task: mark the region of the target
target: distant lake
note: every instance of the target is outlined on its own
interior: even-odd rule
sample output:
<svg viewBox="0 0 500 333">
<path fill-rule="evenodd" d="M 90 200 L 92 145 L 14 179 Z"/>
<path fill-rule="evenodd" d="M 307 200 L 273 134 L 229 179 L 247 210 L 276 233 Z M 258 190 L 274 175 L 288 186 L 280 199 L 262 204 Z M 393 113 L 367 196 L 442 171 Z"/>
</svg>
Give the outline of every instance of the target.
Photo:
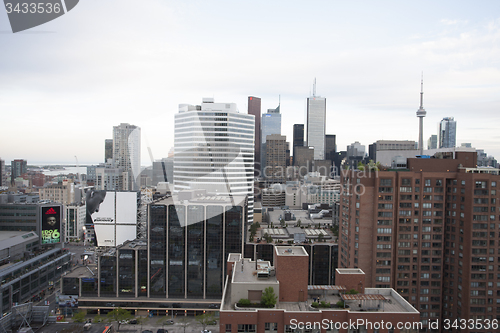
<svg viewBox="0 0 500 333">
<path fill-rule="evenodd" d="M 67 175 L 73 173 L 71 174 L 75 174 L 79 173 L 82 174 L 86 174 L 88 168 L 84 167 L 63 167 L 62 169 L 56 170 L 42 170 L 43 174 L 49 176 Z"/>
</svg>

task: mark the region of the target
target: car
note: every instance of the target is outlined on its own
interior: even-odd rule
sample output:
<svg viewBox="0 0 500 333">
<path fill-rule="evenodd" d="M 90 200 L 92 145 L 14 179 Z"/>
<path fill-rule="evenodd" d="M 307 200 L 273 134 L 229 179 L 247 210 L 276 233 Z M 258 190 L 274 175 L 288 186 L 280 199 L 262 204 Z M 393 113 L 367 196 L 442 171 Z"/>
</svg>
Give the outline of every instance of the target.
<svg viewBox="0 0 500 333">
<path fill-rule="evenodd" d="M 207 321 L 207 325 L 216 325 L 217 324 L 217 320 L 212 320 L 208 322 Z"/>
<path fill-rule="evenodd" d="M 173 325 L 174 324 L 174 320 L 170 319 L 166 321 L 165 324 L 168 325 Z"/>
<path fill-rule="evenodd" d="M 209 307 L 211 309 L 219 309 L 220 307 L 220 305 L 216 304 L 209 304 L 208 308 Z"/>
<path fill-rule="evenodd" d="M 137 319 L 133 319 L 129 321 L 129 324 L 137 324 Z"/>
<path fill-rule="evenodd" d="M 121 324 L 127 324 L 130 322 L 127 320 L 122 320 L 118 322 Z"/>
<path fill-rule="evenodd" d="M 168 330 L 163 329 L 159 329 L 158 328 L 157 333 L 168 333 Z"/>
<path fill-rule="evenodd" d="M 143 330 L 142 333 L 154 333 L 150 330 Z"/>
<path fill-rule="evenodd" d="M 213 333 L 209 330 L 202 330 L 201 333 Z"/>
</svg>

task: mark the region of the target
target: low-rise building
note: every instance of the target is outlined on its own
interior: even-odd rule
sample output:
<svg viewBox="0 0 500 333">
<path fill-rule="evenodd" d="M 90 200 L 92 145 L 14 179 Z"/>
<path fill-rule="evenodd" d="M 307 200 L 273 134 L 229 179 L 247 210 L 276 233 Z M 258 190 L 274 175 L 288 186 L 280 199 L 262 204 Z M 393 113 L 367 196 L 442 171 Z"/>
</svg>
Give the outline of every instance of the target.
<svg viewBox="0 0 500 333">
<path fill-rule="evenodd" d="M 239 255 L 230 255 L 228 261 L 228 272 L 220 312 L 220 332 L 316 332 L 362 332 L 373 331 L 390 332 L 394 331 L 405 332 L 417 332 L 420 327 L 420 314 L 392 288 L 365 288 L 363 270 L 353 268 L 336 270 L 336 285 L 309 285 L 307 268 L 309 256 L 305 249 L 299 246 L 275 246 L 273 267 L 270 262 L 246 260 Z M 269 296 L 270 292 L 271 287 L 276 300 L 274 307 L 268 308 L 242 305 L 248 301 L 260 303 L 263 295 Z"/>
</svg>

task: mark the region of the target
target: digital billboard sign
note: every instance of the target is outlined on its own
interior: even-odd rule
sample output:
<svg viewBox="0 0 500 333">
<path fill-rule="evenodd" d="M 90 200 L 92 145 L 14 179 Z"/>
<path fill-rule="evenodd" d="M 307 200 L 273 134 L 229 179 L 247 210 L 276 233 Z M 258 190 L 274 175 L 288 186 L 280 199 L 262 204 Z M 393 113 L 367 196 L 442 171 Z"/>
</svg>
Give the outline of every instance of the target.
<svg viewBox="0 0 500 333">
<path fill-rule="evenodd" d="M 42 244 L 52 244 L 61 242 L 61 206 L 47 206 L 41 208 L 42 212 L 41 214 L 42 222 L 42 226 L 41 230 L 42 236 Z"/>
</svg>

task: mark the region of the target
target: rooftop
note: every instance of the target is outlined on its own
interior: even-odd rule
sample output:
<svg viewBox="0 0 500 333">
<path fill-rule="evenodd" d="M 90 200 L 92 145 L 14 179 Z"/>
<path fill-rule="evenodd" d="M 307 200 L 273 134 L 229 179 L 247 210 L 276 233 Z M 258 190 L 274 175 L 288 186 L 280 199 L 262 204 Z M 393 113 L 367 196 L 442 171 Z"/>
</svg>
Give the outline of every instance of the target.
<svg viewBox="0 0 500 333">
<path fill-rule="evenodd" d="M 336 271 L 337 272 L 340 274 L 365 274 L 361 269 L 357 268 L 337 268 Z"/>
<path fill-rule="evenodd" d="M 96 277 L 97 279 L 97 265 L 89 265 L 87 266 L 80 266 L 76 268 L 72 271 L 65 275 L 65 278 L 82 278 L 80 277 L 87 278 L 91 278 Z"/>
<path fill-rule="evenodd" d="M 270 262 L 266 261 L 258 260 L 256 266 L 256 262 L 246 258 L 240 261 L 235 263 L 233 270 L 233 276 L 232 283 L 263 283 L 268 284 L 274 282 L 276 284 L 277 280 L 274 274 L 271 273 L 275 270 L 271 267 Z"/>
<path fill-rule="evenodd" d="M 305 249 L 301 246 L 276 246 L 275 248 L 277 255 L 282 256 L 290 255 L 299 256 L 297 255 L 304 256 L 308 256 L 308 254 Z"/>
</svg>

